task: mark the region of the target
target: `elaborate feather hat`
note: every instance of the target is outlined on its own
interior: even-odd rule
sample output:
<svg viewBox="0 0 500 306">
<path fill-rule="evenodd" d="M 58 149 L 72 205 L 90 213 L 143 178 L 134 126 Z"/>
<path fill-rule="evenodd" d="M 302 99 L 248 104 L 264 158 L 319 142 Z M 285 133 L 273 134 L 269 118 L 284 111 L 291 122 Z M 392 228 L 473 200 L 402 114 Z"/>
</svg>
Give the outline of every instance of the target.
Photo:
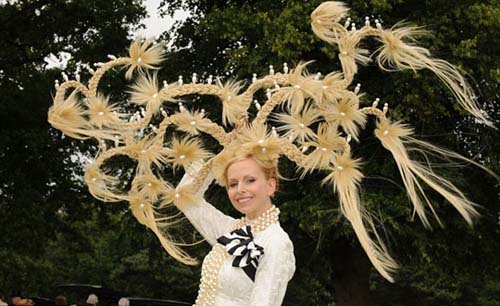
<svg viewBox="0 0 500 306">
<path fill-rule="evenodd" d="M 363 248 L 376 269 L 387 279 L 392 281 L 391 274 L 397 266 L 377 234 L 376 225 L 360 200 L 358 188 L 363 178 L 360 159 L 351 155 L 351 142 L 359 140 L 359 131 L 364 128 L 368 116 L 376 118 L 375 135 L 394 158 L 414 209 L 425 225 L 429 226 L 426 209 L 436 215 L 424 190 L 424 184 L 439 193 L 455 207 L 468 223 L 478 214 L 474 204 L 451 182 L 435 173 L 429 165 L 412 160 L 408 153 L 409 149 L 418 149 L 421 153 L 461 159 L 479 165 L 457 154 L 413 138 L 412 128 L 388 117 L 388 105 L 363 101 L 359 86 L 351 86 L 359 64 L 374 59 L 382 70 L 429 69 L 446 85 L 462 107 L 484 124 L 494 126 L 487 116 L 477 105 L 472 90 L 460 73 L 448 62 L 432 57 L 427 49 L 415 45 L 415 37 L 421 33 L 418 28 L 399 25 L 385 30 L 378 21 L 366 19 L 364 26 L 357 28 L 347 20 L 342 24 L 348 10 L 341 2 L 324 2 L 311 13 L 311 28 L 317 36 L 328 43 L 338 46 L 342 71 L 336 71 L 323 76 L 307 73 L 307 63 L 301 63 L 291 71 L 286 66 L 283 73 L 271 73 L 256 79 L 246 89 L 238 82 L 230 81 L 224 84 L 220 80 L 199 82 L 194 75 L 192 84 L 185 84 L 181 81 L 160 88 L 155 72 L 150 74 L 151 69 L 158 69 L 164 55 L 163 45 L 137 40 L 131 43 L 129 57 L 112 58 L 95 71 L 88 84 L 67 80 L 56 87 L 54 103 L 49 112 L 49 122 L 65 134 L 78 139 L 94 138 L 100 142 L 100 151 L 86 169 L 85 180 L 93 196 L 104 201 L 128 201 L 133 215 L 156 234 L 164 247 L 172 256 L 185 263 L 195 262 L 168 233 L 168 225 L 173 223 L 173 216 L 163 214 L 161 210 L 167 206 L 177 207 L 192 204 L 205 177 L 212 171 L 220 185 L 225 185 L 224 171 L 226 162 L 236 154 L 252 154 L 255 158 L 277 160 L 282 155 L 294 162 L 303 177 L 315 169 L 325 173 L 324 182 L 332 187 L 338 195 L 342 214 L 350 221 Z M 130 89 L 127 108 L 114 103 L 96 90 L 102 77 L 110 68 L 127 67 L 126 79 L 137 79 Z M 210 120 L 202 109 L 188 109 L 181 102 L 176 112 L 169 114 L 163 109 L 164 104 L 178 103 L 178 98 L 193 95 L 207 95 L 217 97 L 222 104 L 221 125 Z M 109 159 L 118 155 L 124 155 L 137 162 L 130 189 L 126 191 L 119 188 L 121 180 L 103 165 Z M 181 168 L 188 169 L 191 164 L 202 160 L 203 164 L 192 184 L 180 188 L 165 180 L 161 172 Z M 360 41 L 369 36 L 375 37 L 382 45 L 373 52 L 360 48 Z M 200 133 L 208 134 L 220 144 L 217 152 L 206 149 Z M 257 108 L 256 116 L 250 120 L 246 111 L 252 107 Z M 267 92 L 264 101 L 257 101 L 257 91 Z M 175 133 L 174 128 L 184 136 L 165 137 L 169 133 Z M 160 122 L 156 127 L 151 122 Z"/>
</svg>

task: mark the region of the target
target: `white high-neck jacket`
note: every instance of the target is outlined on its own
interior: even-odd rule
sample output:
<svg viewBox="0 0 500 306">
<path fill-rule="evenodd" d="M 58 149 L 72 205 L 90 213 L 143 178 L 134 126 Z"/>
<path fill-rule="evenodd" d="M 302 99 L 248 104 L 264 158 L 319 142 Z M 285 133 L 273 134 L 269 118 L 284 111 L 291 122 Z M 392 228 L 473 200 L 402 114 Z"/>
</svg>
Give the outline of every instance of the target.
<svg viewBox="0 0 500 306">
<path fill-rule="evenodd" d="M 249 278 L 241 268 L 232 266 L 233 256 L 228 256 L 224 262 L 219 272 L 215 301 L 215 306 L 281 306 L 287 286 L 295 271 L 295 259 L 293 251 L 293 245 L 288 235 L 277 222 L 271 225 L 264 230 L 253 234 L 255 243 L 264 248 L 264 254 L 260 259 L 254 282 Z M 232 231 L 238 220 L 224 214 L 205 201 L 202 196 L 211 181 L 209 178 L 200 190 L 198 203 L 181 209 L 184 214 L 205 239 L 213 246 L 219 237 Z M 179 185 L 189 184 L 193 178 L 187 173 Z"/>
</svg>

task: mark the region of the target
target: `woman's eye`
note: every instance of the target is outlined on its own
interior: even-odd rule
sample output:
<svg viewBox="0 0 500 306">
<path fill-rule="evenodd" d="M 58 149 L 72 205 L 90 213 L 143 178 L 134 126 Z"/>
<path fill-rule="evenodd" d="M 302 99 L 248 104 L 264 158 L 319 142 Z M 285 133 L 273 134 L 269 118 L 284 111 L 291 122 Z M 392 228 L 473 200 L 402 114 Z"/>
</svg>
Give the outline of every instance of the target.
<svg viewBox="0 0 500 306">
<path fill-rule="evenodd" d="M 237 186 L 237 184 L 236 183 L 232 183 L 228 185 L 230 186 L 228 187 L 233 188 Z"/>
<path fill-rule="evenodd" d="M 251 178 L 247 180 L 249 183 L 252 183 L 256 181 L 254 178 Z"/>
</svg>

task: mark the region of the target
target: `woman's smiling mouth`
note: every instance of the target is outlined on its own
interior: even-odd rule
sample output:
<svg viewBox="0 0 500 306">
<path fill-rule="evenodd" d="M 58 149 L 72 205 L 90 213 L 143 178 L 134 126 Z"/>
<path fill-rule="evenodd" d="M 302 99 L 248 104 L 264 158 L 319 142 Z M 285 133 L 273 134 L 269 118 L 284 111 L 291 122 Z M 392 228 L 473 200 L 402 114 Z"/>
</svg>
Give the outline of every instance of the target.
<svg viewBox="0 0 500 306">
<path fill-rule="evenodd" d="M 243 203 L 247 202 L 253 198 L 251 197 L 240 197 L 242 198 L 238 198 L 236 199 L 238 203 Z"/>
</svg>

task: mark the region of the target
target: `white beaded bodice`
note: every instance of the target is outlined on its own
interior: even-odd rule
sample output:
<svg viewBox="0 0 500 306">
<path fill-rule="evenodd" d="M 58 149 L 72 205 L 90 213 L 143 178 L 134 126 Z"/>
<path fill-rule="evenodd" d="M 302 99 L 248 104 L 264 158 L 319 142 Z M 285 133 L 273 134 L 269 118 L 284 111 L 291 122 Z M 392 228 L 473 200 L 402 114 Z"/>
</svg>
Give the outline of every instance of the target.
<svg viewBox="0 0 500 306">
<path fill-rule="evenodd" d="M 222 258 L 223 262 L 217 275 L 214 305 L 221 306 L 278 306 L 282 303 L 288 283 L 295 271 L 295 258 L 293 252 L 293 243 L 277 221 L 261 231 L 254 233 L 254 242 L 263 247 L 265 252 L 260 260 L 256 275 L 255 283 L 248 277 L 241 268 L 232 267 L 233 257 L 228 255 Z M 217 238 L 231 231 L 241 221 L 225 215 L 201 198 L 200 203 L 182 209 L 185 215 L 211 245 L 215 244 Z M 203 260 L 205 265 L 208 260 Z M 208 268 L 204 266 L 204 271 Z"/>
</svg>

